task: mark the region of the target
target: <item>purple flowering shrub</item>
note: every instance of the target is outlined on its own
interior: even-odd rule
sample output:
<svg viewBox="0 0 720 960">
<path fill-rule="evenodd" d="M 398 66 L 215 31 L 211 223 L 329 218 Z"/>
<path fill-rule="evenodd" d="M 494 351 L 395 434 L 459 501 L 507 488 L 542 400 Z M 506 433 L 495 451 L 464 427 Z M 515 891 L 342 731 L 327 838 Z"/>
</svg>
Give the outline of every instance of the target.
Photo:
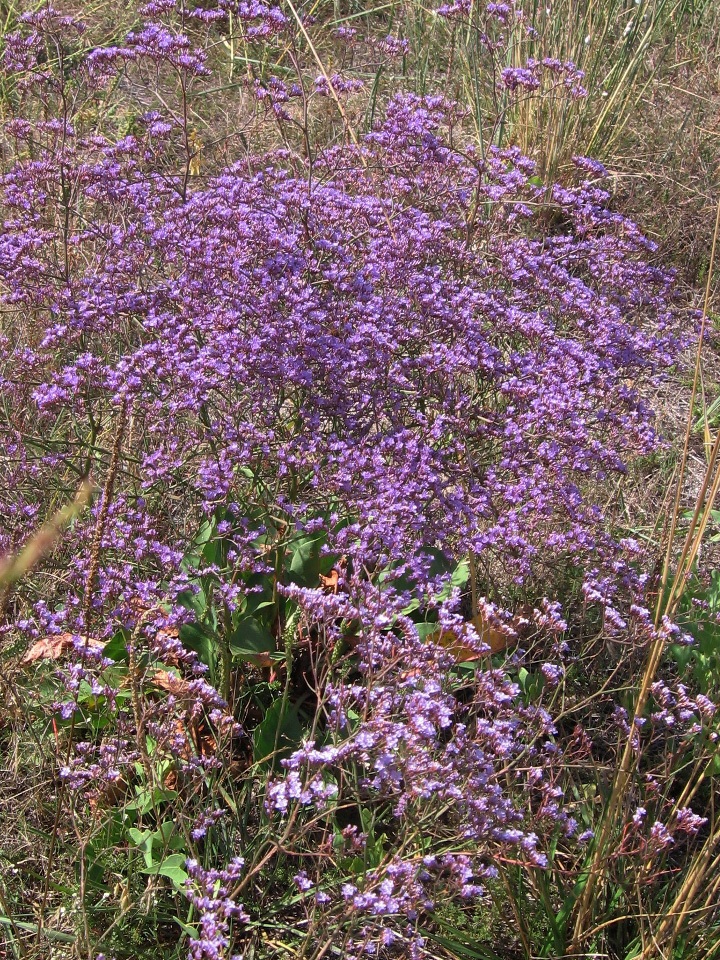
<svg viewBox="0 0 720 960">
<path fill-rule="evenodd" d="M 638 545 L 609 535 L 603 509 L 608 481 L 658 444 L 641 389 L 675 363 L 682 338 L 669 275 L 647 261 L 653 247 L 630 221 L 612 211 L 600 164 L 578 157 L 573 182 L 546 186 L 516 147 L 479 149 L 467 134 L 464 109 L 440 96 L 395 95 L 369 131 L 323 147 L 310 143 L 312 104 L 332 105 L 349 131 L 344 99 L 361 94 L 353 77 L 273 78 L 248 86 L 262 116 L 302 135 L 307 149 L 239 150 L 201 173 L 190 115 L 196 93 L 215 81 L 207 51 L 232 16 L 249 44 L 287 43 L 296 67 L 307 25 L 280 8 L 224 2 L 176 14 L 174 2 L 153 2 L 143 23 L 116 46 L 94 47 L 78 23 L 43 7 L 6 38 L 2 70 L 16 97 L 16 116 L 4 126 L 0 300 L 8 319 L 2 334 L 3 459 L 2 552 L 13 553 L 87 475 L 99 485 L 95 503 L 68 528 L 30 587 L 4 597 L 6 638 L 69 637 L 70 663 L 55 663 L 32 709 L 56 723 L 60 780 L 76 821 L 123 808 L 116 846 L 158 880 L 177 917 L 190 903 L 190 957 L 229 957 L 257 939 L 258 919 L 268 909 L 280 924 L 299 916 L 303 956 L 322 957 L 332 941 L 348 956 L 433 956 L 432 917 L 445 898 L 475 901 L 499 882 L 500 867 L 543 870 L 559 847 L 576 870 L 593 828 L 578 823 L 564 797 L 563 757 L 590 750 L 580 733 L 564 739 L 552 713 L 570 657 L 560 610 L 546 595 L 557 570 L 578 569 L 586 603 L 601 607 L 608 635 L 632 637 L 641 648 L 656 635 L 642 603 L 645 581 Z M 512 643 L 530 635 L 547 656 L 528 688 L 521 644 L 510 667 L 490 660 L 486 633 L 466 621 L 469 596 L 477 614 Z M 663 687 L 651 721 L 707 737 L 713 707 Z M 504 89 L 532 89 L 543 70 L 555 73 L 568 96 L 581 96 L 572 67 L 551 60 L 501 74 Z M 665 806 L 671 821 L 643 833 L 642 851 L 668 848 L 673 815 L 688 836 L 701 828 L 701 817 Z M 108 106 L 117 88 L 147 106 L 125 128 Z M 531 602 L 521 618 L 503 607 L 511 594 Z M 646 828 L 638 813 L 627 834 L 628 851 Z M 401 40 L 386 39 L 381 55 L 402 54 Z M 507 14 L 490 4 L 498 30 Z"/>
</svg>

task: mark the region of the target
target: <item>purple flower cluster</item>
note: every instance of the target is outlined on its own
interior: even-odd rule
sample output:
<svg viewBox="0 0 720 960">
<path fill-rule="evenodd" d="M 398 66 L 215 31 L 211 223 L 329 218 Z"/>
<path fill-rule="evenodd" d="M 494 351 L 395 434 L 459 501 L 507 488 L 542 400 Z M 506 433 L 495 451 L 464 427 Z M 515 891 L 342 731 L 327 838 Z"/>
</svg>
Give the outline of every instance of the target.
<svg viewBox="0 0 720 960">
<path fill-rule="evenodd" d="M 261 158 L 223 170 L 187 195 L 183 172 L 156 174 L 151 164 L 172 162 L 174 122 L 151 114 L 136 133 L 117 141 L 74 134 L 70 116 L 55 130 L 38 125 L 34 159 L 20 159 L 2 180 L 6 219 L 0 254 L 3 300 L 33 321 L 8 342 L 1 389 L 15 409 L 25 409 L 39 433 L 70 417 L 78 437 L 110 424 L 121 401 L 131 413 L 135 492 L 122 491 L 109 522 L 98 603 L 116 605 L 134 580 L 147 595 L 178 572 L 179 557 L 161 488 L 170 482 L 178 493 L 176 513 L 231 503 L 278 512 L 299 528 L 332 505 L 325 522 L 333 546 L 381 565 L 402 556 L 412 565 L 420 541 L 454 553 L 460 544 L 487 558 L 496 557 L 519 582 L 559 555 L 583 558 L 603 548 L 601 514 L 583 493 L 591 482 L 623 470 L 625 456 L 653 448 L 652 417 L 630 383 L 659 371 L 674 359 L 678 342 L 668 303 L 671 280 L 641 259 L 650 246 L 631 223 L 606 209 L 607 195 L 596 186 L 555 187 L 551 196 L 562 228 L 549 237 L 532 224 L 542 192 L 531 183 L 534 165 L 515 150 L 455 150 L 463 113 L 443 99 L 403 96 L 389 104 L 385 119 L 358 145 L 332 149 L 314 159 L 315 181 L 293 157 Z M 134 58 L 196 74 L 201 60 L 178 32 L 151 22 L 127 40 Z M 59 434 L 33 466 L 35 482 L 14 484 L 16 517 L 33 504 L 37 481 L 77 469 L 75 436 Z M 6 443 L 23 455 L 26 426 L 4 427 Z M 274 104 L 297 93 L 273 82 L 266 89 Z M 81 548 L 75 575 L 83 580 Z"/>
<path fill-rule="evenodd" d="M 552 757 L 554 726 L 544 710 L 519 704 L 516 689 L 499 670 L 477 671 L 472 684 L 472 697 L 460 696 L 455 659 L 442 644 L 420 640 L 415 626 L 401 611 L 402 601 L 391 602 L 387 594 L 357 582 L 347 597 L 328 597 L 319 592 L 288 588 L 288 593 L 299 603 L 306 619 L 331 647 L 342 643 L 340 624 L 351 620 L 364 625 L 356 650 L 360 673 L 354 679 L 326 679 L 324 701 L 329 717 L 322 745 L 309 741 L 282 763 L 286 771 L 267 785 L 266 810 L 296 823 L 344 806 L 350 784 L 366 805 L 389 804 L 398 834 L 404 836 L 403 855 L 364 875 L 362 881 L 347 882 L 340 891 L 351 913 L 364 915 L 365 947 L 433 910 L 449 889 L 463 899 L 482 896 L 484 881 L 493 876 L 492 857 L 504 851 L 529 866 L 544 866 L 548 863 L 530 823 L 560 825 L 567 837 L 578 827 L 562 808 L 562 790 L 550 781 L 544 762 Z M 465 649 L 476 649 L 478 658 L 487 650 L 472 628 L 444 608 L 439 622 L 452 626 Z M 517 783 L 527 802 L 523 808 L 503 786 L 498 772 L 522 755 L 524 772 L 517 771 Z M 425 830 L 431 833 L 437 854 L 420 856 Z M 369 838 L 353 830 L 346 838 L 362 850 Z M 453 850 L 453 842 L 474 853 L 458 853 Z M 304 875 L 297 883 L 311 891 Z"/>
<path fill-rule="evenodd" d="M 231 888 L 241 874 L 244 864 L 242 858 L 236 858 L 224 869 L 205 869 L 196 860 L 188 860 L 186 864 L 189 876 L 187 883 L 187 896 L 199 916 L 200 936 L 192 941 L 188 960 L 222 960 L 228 956 L 230 924 L 233 920 L 239 923 L 246 922 L 249 918 L 240 905 L 232 899 Z M 239 960 L 239 955 L 235 955 L 229 960 Z"/>
<path fill-rule="evenodd" d="M 580 70 L 570 61 L 564 62 L 551 58 L 545 58 L 539 61 L 530 58 L 524 67 L 508 67 L 502 70 L 501 77 L 504 87 L 510 91 L 538 91 L 544 84 L 547 92 L 556 88 L 561 88 L 569 92 L 572 99 L 578 99 L 586 96 L 587 92 L 582 85 L 584 78 L 584 72 Z"/>
</svg>

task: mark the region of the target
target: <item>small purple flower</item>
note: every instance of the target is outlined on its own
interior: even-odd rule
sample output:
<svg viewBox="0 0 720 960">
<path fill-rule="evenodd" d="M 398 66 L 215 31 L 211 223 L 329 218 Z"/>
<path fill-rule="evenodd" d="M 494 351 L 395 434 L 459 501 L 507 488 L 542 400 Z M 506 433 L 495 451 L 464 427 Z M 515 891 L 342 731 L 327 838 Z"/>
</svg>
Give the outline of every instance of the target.
<svg viewBox="0 0 720 960">
<path fill-rule="evenodd" d="M 557 686 L 562 676 L 563 671 L 559 665 L 551 663 L 544 663 L 541 668 L 542 673 L 545 678 L 548 687 L 553 688 Z"/>
</svg>

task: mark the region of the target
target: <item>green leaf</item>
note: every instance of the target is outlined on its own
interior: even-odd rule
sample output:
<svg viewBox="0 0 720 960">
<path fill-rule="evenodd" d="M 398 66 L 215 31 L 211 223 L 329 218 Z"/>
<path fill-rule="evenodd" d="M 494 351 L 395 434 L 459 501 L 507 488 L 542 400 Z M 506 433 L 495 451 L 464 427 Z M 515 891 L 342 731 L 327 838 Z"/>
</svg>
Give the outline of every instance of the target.
<svg viewBox="0 0 720 960">
<path fill-rule="evenodd" d="M 300 586 L 309 587 L 316 587 L 319 582 L 319 577 L 321 569 L 320 550 L 324 537 L 301 538 L 291 544 L 288 551 L 290 555 L 290 562 L 289 566 L 290 580 Z"/>
<path fill-rule="evenodd" d="M 178 925 L 184 933 L 193 939 L 199 939 L 200 934 L 197 928 L 191 925 L 184 922 L 177 917 L 173 917 L 174 920 Z"/>
<path fill-rule="evenodd" d="M 177 831 L 176 825 L 174 821 L 165 821 L 160 826 L 152 835 L 153 844 L 163 849 L 180 850 L 184 849 L 185 840 Z"/>
<path fill-rule="evenodd" d="M 181 592 L 177 598 L 180 605 L 186 609 L 196 614 L 198 618 L 202 618 L 206 611 L 207 607 L 207 599 L 203 590 L 196 591 L 188 589 Z"/>
<path fill-rule="evenodd" d="M 246 581 L 249 588 L 253 587 L 257 588 L 248 593 L 246 598 L 245 615 L 257 617 L 261 621 L 270 622 L 274 619 L 276 610 L 279 602 L 273 596 L 273 586 L 271 578 L 266 575 L 262 576 L 254 575 Z M 256 616 L 262 612 L 261 617 Z"/>
<path fill-rule="evenodd" d="M 258 603 L 254 606 L 253 611 L 254 616 L 262 610 L 273 610 L 277 605 L 274 600 L 265 600 Z"/>
<path fill-rule="evenodd" d="M 138 846 L 151 836 L 151 832 L 148 830 L 142 831 L 136 828 L 128 828 L 128 835 L 134 844 Z"/>
<path fill-rule="evenodd" d="M 214 664 L 215 652 L 219 643 L 219 638 L 203 624 L 198 622 L 181 625 L 179 632 L 179 638 L 184 647 L 195 652 L 205 665 L 212 668 Z"/>
<path fill-rule="evenodd" d="M 468 560 L 462 560 L 456 567 L 452 574 L 451 579 L 452 586 L 462 588 L 467 584 L 470 574 L 470 565 Z"/>
<path fill-rule="evenodd" d="M 182 568 L 186 571 L 190 571 L 198 567 L 202 554 L 203 549 L 215 533 L 216 526 L 214 518 L 203 522 L 200 527 L 193 541 L 193 546 L 184 557 L 182 563 Z"/>
<path fill-rule="evenodd" d="M 356 856 L 349 859 L 346 867 L 349 873 L 356 877 L 359 876 L 363 876 L 367 871 L 367 866 L 364 858 Z"/>
<path fill-rule="evenodd" d="M 152 834 L 150 830 L 141 831 L 135 828 L 128 829 L 128 835 L 134 844 L 140 851 L 143 855 L 147 868 L 152 869 L 153 865 L 153 858 L 152 854 L 153 840 Z"/>
<path fill-rule="evenodd" d="M 438 622 L 426 622 L 422 623 L 416 624 L 416 628 L 418 635 L 421 640 L 425 640 L 438 630 Z"/>
<path fill-rule="evenodd" d="M 158 806 L 160 803 L 174 801 L 178 795 L 177 791 L 164 788 L 156 788 L 151 792 L 145 787 L 136 787 L 136 799 L 126 804 L 125 810 L 136 810 L 140 813 L 146 813 Z"/>
<path fill-rule="evenodd" d="M 229 647 L 232 654 L 239 659 L 246 660 L 260 655 L 273 656 L 276 652 L 276 644 L 271 632 L 254 617 L 243 617 L 233 632 L 229 642 Z"/>
<path fill-rule="evenodd" d="M 163 876 L 168 878 L 179 887 L 183 886 L 188 877 L 185 867 L 186 858 L 184 854 L 172 854 L 159 863 L 154 864 L 150 867 L 143 869 L 140 873 Z"/>
<path fill-rule="evenodd" d="M 290 753 L 299 746 L 303 738 L 304 732 L 296 708 L 279 699 L 274 702 L 268 710 L 263 720 L 256 729 L 253 736 L 254 760 L 262 766 L 269 769 L 276 769 L 280 759 Z"/>
<path fill-rule="evenodd" d="M 127 643 L 124 631 L 121 630 L 116 632 L 106 644 L 103 650 L 103 656 L 104 656 L 116 662 L 126 661 L 128 658 L 126 643 Z"/>
<path fill-rule="evenodd" d="M 460 941 L 447 936 L 442 936 L 428 932 L 428 936 L 434 941 L 449 950 L 452 956 L 469 960 L 499 960 L 498 955 L 491 951 L 477 944 L 469 945 Z"/>
<path fill-rule="evenodd" d="M 197 547 L 202 547 L 213 537 L 216 527 L 215 519 L 204 520 L 201 525 L 192 543 Z"/>
<path fill-rule="evenodd" d="M 50 929 L 46 926 L 42 927 L 42 935 L 51 941 L 68 944 L 76 944 L 76 935 L 72 935 Z M 20 930 L 24 930 L 33 933 L 38 933 L 39 928 L 36 923 L 18 920 L 13 921 L 8 917 L 4 915 L 0 915 L 0 925 L 11 927 L 15 927 Z"/>
<path fill-rule="evenodd" d="M 421 604 L 419 599 L 415 598 L 401 611 L 403 615 L 408 616 L 412 613 L 420 608 Z"/>
</svg>

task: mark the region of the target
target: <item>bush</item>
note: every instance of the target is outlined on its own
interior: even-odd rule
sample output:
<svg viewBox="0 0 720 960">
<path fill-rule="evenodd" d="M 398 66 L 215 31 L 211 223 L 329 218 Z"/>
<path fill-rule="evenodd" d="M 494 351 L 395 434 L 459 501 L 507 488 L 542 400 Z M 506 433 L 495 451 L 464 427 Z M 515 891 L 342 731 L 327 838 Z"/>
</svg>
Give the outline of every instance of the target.
<svg viewBox="0 0 720 960">
<path fill-rule="evenodd" d="M 676 361 L 681 340 L 670 275 L 645 262 L 651 246 L 633 224 L 610 209 L 600 163 L 577 157 L 575 181 L 547 186 L 518 149 L 474 146 L 462 107 L 439 96 L 396 95 L 361 136 L 350 125 L 347 102 L 361 95 L 355 80 L 325 71 L 308 83 L 308 22 L 279 8 L 220 3 L 177 14 L 173 2 L 147 6 L 146 22 L 117 46 L 96 46 L 77 22 L 44 7 L 5 39 L 5 78 L 16 113 L 3 134 L 13 158 L 3 178 L 4 235 L 0 241 L 0 290 L 8 316 L 1 387 L 7 410 L 3 547 L 9 554 L 25 541 L 43 567 L 23 592 L 5 593 L 9 636 L 32 639 L 26 662 L 56 661 L 28 708 L 34 726 L 55 723 L 62 803 L 82 840 L 80 941 L 89 955 L 105 939 L 123 956 L 120 927 L 103 926 L 100 905 L 118 856 L 135 898 L 145 877 L 154 882 L 156 924 L 177 920 L 194 958 L 225 956 L 280 931 L 301 955 L 437 955 L 443 941 L 432 911 L 448 895 L 469 901 L 487 896 L 508 861 L 535 876 L 563 848 L 579 870 L 584 849 L 569 838 L 582 832 L 558 784 L 563 755 L 549 708 L 565 669 L 564 621 L 546 592 L 558 570 L 578 570 L 587 602 L 601 605 L 608 634 L 658 637 L 640 604 L 645 584 L 638 545 L 609 535 L 602 508 L 608 481 L 658 444 L 642 389 Z M 249 88 L 286 139 L 282 149 L 238 151 L 218 170 L 207 165 L 190 118 L 201 94 L 215 82 L 207 53 L 231 15 L 246 44 L 285 44 L 297 75 Z M 535 77 L 550 72 L 557 96 L 581 96 L 573 65 L 547 60 L 498 75 L 504 96 L 536 90 Z M 510 675 L 488 655 L 533 630 L 552 662 Z M 100 486 L 92 509 L 78 508 L 60 541 L 56 521 L 38 542 L 31 532 L 89 476 Z M 345 135 L 324 149 L 312 141 L 320 110 L 332 113 Z M 704 731 L 705 701 L 688 701 L 679 722 Z M 129 119 L 116 92 L 148 106 Z M 688 811 L 681 830 L 693 835 L 703 822 Z M 504 609 L 511 596 L 531 603 L 520 615 Z M 491 4 L 500 31 L 509 14 Z M 52 845 L 65 836 L 56 818 Z"/>
</svg>

